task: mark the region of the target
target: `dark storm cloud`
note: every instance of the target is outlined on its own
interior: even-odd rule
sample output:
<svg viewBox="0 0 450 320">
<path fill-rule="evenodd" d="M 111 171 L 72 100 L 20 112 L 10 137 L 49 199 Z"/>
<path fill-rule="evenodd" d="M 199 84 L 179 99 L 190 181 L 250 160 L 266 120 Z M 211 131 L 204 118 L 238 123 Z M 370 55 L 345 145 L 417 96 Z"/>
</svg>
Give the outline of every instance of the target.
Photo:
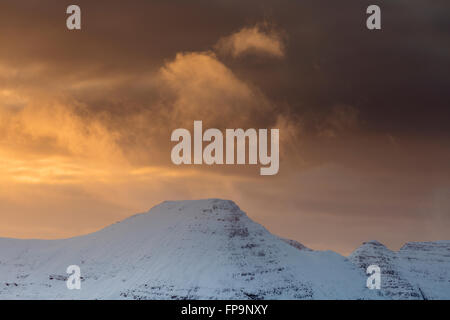
<svg viewBox="0 0 450 320">
<path fill-rule="evenodd" d="M 64 11 L 69 1 L 2 1 L 0 17 L 1 41 L 9 43 L 0 50 L 0 56 L 9 62 L 24 65 L 38 62 L 49 68 L 48 79 L 37 79 L 57 82 L 63 79 L 94 77 L 100 74 L 104 77 L 127 74 L 132 77 L 159 68 L 166 59 L 172 59 L 177 52 L 209 50 L 222 37 L 265 19 L 273 22 L 288 35 L 286 57 L 283 62 L 258 63 L 250 58 L 227 62 L 234 71 L 257 85 L 272 98 L 286 103 L 295 112 L 313 119 L 316 114 L 326 112 L 336 104 L 346 104 L 356 107 L 369 130 L 399 134 L 433 135 L 450 134 L 446 119 L 450 118 L 447 89 L 450 82 L 449 67 L 449 5 L 444 1 L 400 1 L 379 3 L 382 9 L 382 31 L 369 32 L 365 27 L 367 1 L 348 1 L 344 3 L 328 1 L 270 1 L 132 1 L 126 4 L 122 1 L 79 1 L 83 15 L 83 32 L 71 33 L 64 29 Z M 149 99 L 149 94 L 141 93 L 136 98 Z M 102 100 L 88 94 L 85 99 Z M 130 88 L 125 86 L 121 95 L 128 93 Z"/>
</svg>

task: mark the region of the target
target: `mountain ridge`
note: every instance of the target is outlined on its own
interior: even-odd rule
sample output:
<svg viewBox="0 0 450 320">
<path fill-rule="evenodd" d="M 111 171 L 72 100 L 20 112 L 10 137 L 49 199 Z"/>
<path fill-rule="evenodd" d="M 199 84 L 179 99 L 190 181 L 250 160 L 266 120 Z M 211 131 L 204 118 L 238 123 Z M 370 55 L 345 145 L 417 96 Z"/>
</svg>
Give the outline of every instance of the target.
<svg viewBox="0 0 450 320">
<path fill-rule="evenodd" d="M 0 239 L 0 289 L 0 298 L 7 299 L 233 299 L 373 299 L 396 298 L 367 288 L 365 270 L 347 258 L 331 251 L 314 251 L 293 240 L 282 239 L 250 219 L 233 201 L 216 199 L 165 201 L 146 212 L 134 215 L 91 234 L 59 240 L 42 240 Z M 67 265 L 80 265 L 82 278 L 82 290 L 68 290 L 65 285 Z M 406 251 L 413 258 L 413 252 Z"/>
</svg>

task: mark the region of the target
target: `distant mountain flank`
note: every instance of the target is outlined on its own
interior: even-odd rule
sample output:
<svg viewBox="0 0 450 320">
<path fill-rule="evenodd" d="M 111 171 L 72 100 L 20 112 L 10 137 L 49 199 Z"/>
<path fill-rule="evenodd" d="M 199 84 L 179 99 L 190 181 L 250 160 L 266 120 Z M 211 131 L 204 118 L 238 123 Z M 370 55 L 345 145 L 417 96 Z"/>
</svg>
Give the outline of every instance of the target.
<svg viewBox="0 0 450 320">
<path fill-rule="evenodd" d="M 146 213 L 135 215 L 92 234 L 68 239 L 54 240 L 34 240 L 0 239 L 0 299 L 412 299 L 450 299 L 449 280 L 450 242 L 418 243 L 408 243 L 396 254 L 377 242 L 365 243 L 347 258 L 331 251 L 314 251 L 295 241 L 280 238 L 267 231 L 264 227 L 253 221 L 232 201 L 216 199 L 183 201 L 167 201 L 156 206 Z M 365 266 L 378 263 L 382 270 L 382 290 L 370 290 L 366 286 Z M 65 283 L 67 279 L 66 269 L 70 265 L 78 265 L 81 270 L 81 290 L 68 290 Z"/>
<path fill-rule="evenodd" d="M 366 269 L 368 265 L 377 264 L 381 269 L 381 290 L 385 295 L 394 299 L 450 299 L 450 241 L 422 242 L 413 242 L 407 243 L 397 252 L 391 251 L 382 244 L 376 241 L 370 241 L 364 243 L 349 256 L 350 260 L 362 269 Z"/>
</svg>

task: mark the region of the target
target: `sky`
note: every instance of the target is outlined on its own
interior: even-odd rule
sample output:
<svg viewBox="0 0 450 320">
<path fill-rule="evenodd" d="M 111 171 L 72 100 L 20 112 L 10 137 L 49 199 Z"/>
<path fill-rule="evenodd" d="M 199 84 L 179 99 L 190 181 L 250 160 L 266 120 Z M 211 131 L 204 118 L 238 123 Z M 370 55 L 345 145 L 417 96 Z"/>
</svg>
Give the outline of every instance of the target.
<svg viewBox="0 0 450 320">
<path fill-rule="evenodd" d="M 311 1 L 268 0 L 118 1 L 76 1 L 82 11 L 82 30 L 69 32 L 66 27 L 66 8 L 74 1 L 38 0 L 18 1 L 2 0 L 0 4 L 0 237 L 55 239 L 89 233 L 167 200 L 221 198 L 233 200 L 253 219 L 275 234 L 296 240 L 314 249 L 336 251 L 347 255 L 364 241 L 375 239 L 396 250 L 406 242 L 450 239 L 450 93 L 450 29 L 448 1 L 380 1 L 382 30 L 370 31 L 365 26 L 368 1 Z M 203 120 L 203 128 L 278 128 L 280 132 L 280 171 L 274 176 L 259 176 L 259 166 L 176 166 L 171 161 L 171 132 L 178 128 L 193 129 L 193 120 Z"/>
</svg>

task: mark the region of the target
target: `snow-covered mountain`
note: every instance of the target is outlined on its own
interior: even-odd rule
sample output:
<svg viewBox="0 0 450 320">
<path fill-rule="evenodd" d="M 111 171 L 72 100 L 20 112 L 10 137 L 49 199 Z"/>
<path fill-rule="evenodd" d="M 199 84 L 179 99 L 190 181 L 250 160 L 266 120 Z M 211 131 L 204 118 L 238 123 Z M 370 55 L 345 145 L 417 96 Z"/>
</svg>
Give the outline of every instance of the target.
<svg viewBox="0 0 450 320">
<path fill-rule="evenodd" d="M 378 265 L 381 270 L 381 292 L 386 296 L 395 299 L 450 299 L 450 241 L 426 242 L 414 242 L 405 244 L 398 252 L 391 251 L 382 244 L 376 241 L 370 241 L 364 243 L 349 256 L 349 259 L 364 271 L 370 265 Z"/>
<path fill-rule="evenodd" d="M 365 299 L 388 298 L 380 291 L 367 289 L 365 271 L 345 257 L 331 251 L 313 251 L 296 242 L 283 239 L 273 235 L 260 225 L 254 222 L 231 201 L 215 199 L 191 201 L 165 202 L 145 213 L 136 215 L 89 235 L 59 240 L 34 240 L 0 239 L 0 299 L 221 299 Z M 437 273 L 418 262 L 415 268 L 409 271 L 421 274 L 425 293 L 431 297 L 435 282 L 442 277 L 448 282 L 448 273 Z M 405 259 L 434 259 L 433 263 L 440 264 L 441 254 L 447 248 L 444 242 L 441 253 L 422 245 L 419 251 L 409 247 L 402 249 Z M 80 265 L 82 279 L 81 290 L 68 290 L 66 286 L 66 270 L 69 265 Z"/>
</svg>

